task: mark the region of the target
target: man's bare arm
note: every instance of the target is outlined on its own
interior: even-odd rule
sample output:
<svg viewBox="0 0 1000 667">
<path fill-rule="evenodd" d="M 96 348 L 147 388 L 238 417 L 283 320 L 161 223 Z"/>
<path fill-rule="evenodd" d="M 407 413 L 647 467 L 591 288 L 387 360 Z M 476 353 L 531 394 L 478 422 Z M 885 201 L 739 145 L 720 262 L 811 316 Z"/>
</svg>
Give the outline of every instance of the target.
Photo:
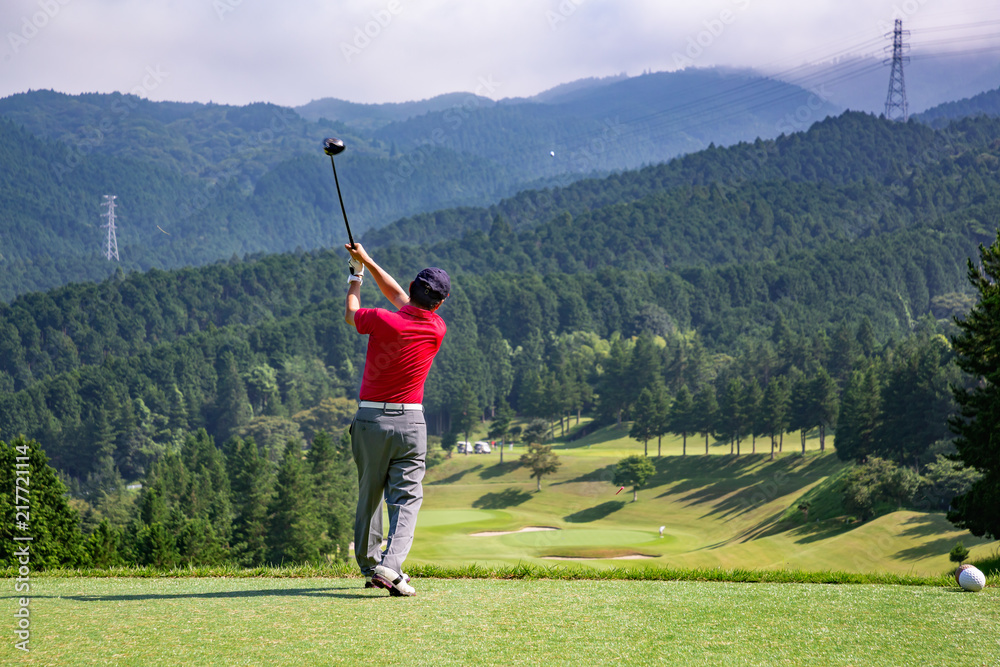
<svg viewBox="0 0 1000 667">
<path fill-rule="evenodd" d="M 362 262 L 373 278 L 383 294 L 397 309 L 410 303 L 408 292 L 403 290 L 395 280 L 372 260 L 360 243 L 356 243 L 354 249 L 348 243 L 344 246 L 354 259 Z"/>
<path fill-rule="evenodd" d="M 349 283 L 349 287 L 346 298 L 345 309 L 345 321 L 351 325 L 356 327 L 355 320 L 355 314 L 360 307 L 360 291 L 361 281 L 353 281 Z"/>
</svg>

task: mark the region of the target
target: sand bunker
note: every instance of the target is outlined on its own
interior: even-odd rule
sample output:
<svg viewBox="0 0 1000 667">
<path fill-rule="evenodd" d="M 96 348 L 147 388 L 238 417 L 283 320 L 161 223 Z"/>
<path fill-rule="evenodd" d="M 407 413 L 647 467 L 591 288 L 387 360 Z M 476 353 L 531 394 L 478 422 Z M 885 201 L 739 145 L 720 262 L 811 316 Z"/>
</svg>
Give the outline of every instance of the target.
<svg viewBox="0 0 1000 667">
<path fill-rule="evenodd" d="M 526 532 L 551 531 L 558 530 L 561 528 L 542 526 L 530 526 L 514 531 L 489 531 L 474 533 L 470 536 L 496 536 L 519 533 Z"/>
<path fill-rule="evenodd" d="M 628 555 L 610 557 L 570 557 L 548 556 L 542 558 L 552 560 L 572 561 L 589 560 L 623 560 L 644 559 L 657 558 L 657 556 L 638 554 L 630 554 Z"/>
</svg>

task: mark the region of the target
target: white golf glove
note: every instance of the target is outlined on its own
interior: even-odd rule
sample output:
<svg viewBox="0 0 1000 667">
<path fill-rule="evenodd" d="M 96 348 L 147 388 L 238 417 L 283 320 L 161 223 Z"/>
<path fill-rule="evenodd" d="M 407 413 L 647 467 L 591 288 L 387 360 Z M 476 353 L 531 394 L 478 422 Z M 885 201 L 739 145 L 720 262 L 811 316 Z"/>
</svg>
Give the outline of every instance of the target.
<svg viewBox="0 0 1000 667">
<path fill-rule="evenodd" d="M 359 276 L 363 276 L 364 272 L 364 263 L 352 257 L 349 262 L 349 269 L 352 275 Z"/>
</svg>

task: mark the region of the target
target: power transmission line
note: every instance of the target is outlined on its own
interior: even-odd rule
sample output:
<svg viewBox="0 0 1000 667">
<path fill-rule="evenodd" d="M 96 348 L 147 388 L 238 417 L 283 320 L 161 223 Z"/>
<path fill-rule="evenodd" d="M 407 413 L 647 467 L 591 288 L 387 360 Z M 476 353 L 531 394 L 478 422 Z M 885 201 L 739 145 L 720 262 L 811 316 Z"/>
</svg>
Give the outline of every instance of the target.
<svg viewBox="0 0 1000 667">
<path fill-rule="evenodd" d="M 909 48 L 903 38 L 911 33 L 902 29 L 902 19 L 896 19 L 893 34 L 893 39 L 890 81 L 885 104 L 885 118 L 892 120 L 900 120 L 904 122 L 908 119 L 908 110 L 903 69 L 903 62 L 910 60 L 902 54 Z"/>
<path fill-rule="evenodd" d="M 115 203 L 116 195 L 104 195 L 104 201 L 102 205 L 107 206 L 107 211 L 101 215 L 107 218 L 107 223 L 101 226 L 109 231 L 107 232 L 105 256 L 109 262 L 112 258 L 116 261 L 120 261 L 119 258 L 116 235 L 115 216 Z"/>
</svg>

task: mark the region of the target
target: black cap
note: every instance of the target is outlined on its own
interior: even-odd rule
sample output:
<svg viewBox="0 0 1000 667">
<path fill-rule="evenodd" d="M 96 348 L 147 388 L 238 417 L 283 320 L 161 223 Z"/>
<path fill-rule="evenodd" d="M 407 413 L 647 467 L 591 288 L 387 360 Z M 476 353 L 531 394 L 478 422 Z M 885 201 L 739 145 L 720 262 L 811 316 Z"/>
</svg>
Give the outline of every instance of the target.
<svg viewBox="0 0 1000 667">
<path fill-rule="evenodd" d="M 450 293 L 450 279 L 447 273 L 442 269 L 435 267 L 430 267 L 424 269 L 418 273 L 414 281 L 416 285 L 422 287 L 431 299 L 437 301 L 445 299 Z"/>
</svg>

